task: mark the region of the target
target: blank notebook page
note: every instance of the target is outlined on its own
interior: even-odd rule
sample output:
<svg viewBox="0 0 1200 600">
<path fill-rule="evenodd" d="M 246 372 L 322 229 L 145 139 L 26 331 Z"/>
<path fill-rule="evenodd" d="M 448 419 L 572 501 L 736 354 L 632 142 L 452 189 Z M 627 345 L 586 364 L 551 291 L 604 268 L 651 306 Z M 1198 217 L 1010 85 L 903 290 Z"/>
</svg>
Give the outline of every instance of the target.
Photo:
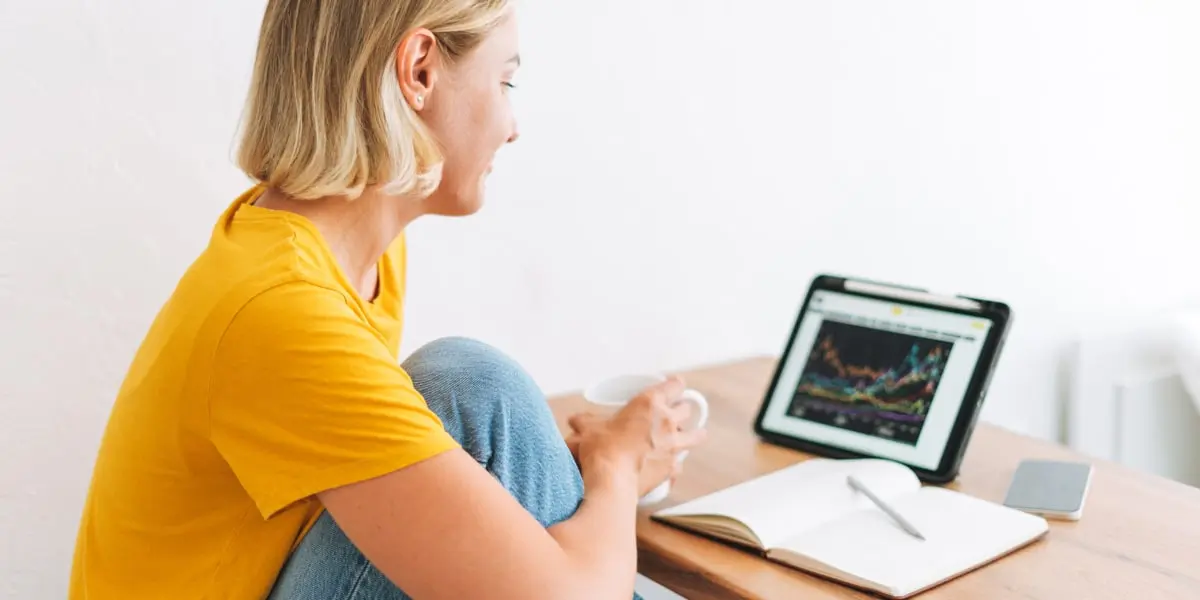
<svg viewBox="0 0 1200 600">
<path fill-rule="evenodd" d="M 1047 523 L 1041 518 L 969 496 L 935 487 L 925 487 L 919 491 L 890 500 L 890 504 L 927 538 L 924 542 L 911 536 L 881 510 L 869 509 L 853 513 L 798 535 L 782 545 L 787 549 L 855 576 L 904 592 L 932 584 L 1000 555 L 1045 531 Z"/>
<path fill-rule="evenodd" d="M 841 461 L 813 459 L 659 512 L 662 515 L 697 514 L 718 514 L 736 518 L 753 530 L 767 549 L 825 521 L 839 518 L 839 514 L 872 506 L 869 500 L 849 486 L 846 481 L 847 474 L 854 474 L 879 494 L 890 496 L 917 489 L 920 485 L 915 475 L 906 469 L 877 460 Z"/>
</svg>

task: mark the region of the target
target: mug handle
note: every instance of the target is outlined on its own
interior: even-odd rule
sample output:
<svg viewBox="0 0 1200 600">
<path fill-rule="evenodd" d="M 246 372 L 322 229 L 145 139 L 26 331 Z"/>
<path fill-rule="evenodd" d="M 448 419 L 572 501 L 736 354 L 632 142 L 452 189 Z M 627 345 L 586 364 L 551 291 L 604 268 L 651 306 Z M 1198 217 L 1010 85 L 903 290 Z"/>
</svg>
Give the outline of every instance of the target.
<svg viewBox="0 0 1200 600">
<path fill-rule="evenodd" d="M 693 424 L 690 428 L 698 428 L 702 427 L 707 423 L 709 411 L 709 406 L 706 397 L 701 393 L 694 389 L 686 389 L 680 398 L 684 401 L 689 401 L 696 405 L 697 415 L 692 418 Z"/>
<path fill-rule="evenodd" d="M 693 389 L 686 389 L 681 396 L 681 401 L 690 401 L 696 405 L 697 413 L 692 419 L 694 424 L 690 427 L 695 428 L 703 427 L 708 420 L 709 408 L 706 397 L 698 391 Z M 670 479 L 661 483 L 653 490 L 639 500 L 639 506 L 649 506 L 662 501 L 669 495 L 671 487 Z M 682 463 L 689 454 L 686 450 L 677 455 L 676 461 Z"/>
<path fill-rule="evenodd" d="M 693 389 L 686 389 L 680 398 L 684 401 L 689 401 L 695 404 L 697 411 L 697 415 L 692 418 L 693 424 L 689 429 L 693 429 L 702 427 L 707 423 L 709 411 L 709 407 L 706 397 L 698 391 Z M 689 452 L 685 450 L 678 455 L 677 462 L 682 463 L 686 458 Z"/>
</svg>

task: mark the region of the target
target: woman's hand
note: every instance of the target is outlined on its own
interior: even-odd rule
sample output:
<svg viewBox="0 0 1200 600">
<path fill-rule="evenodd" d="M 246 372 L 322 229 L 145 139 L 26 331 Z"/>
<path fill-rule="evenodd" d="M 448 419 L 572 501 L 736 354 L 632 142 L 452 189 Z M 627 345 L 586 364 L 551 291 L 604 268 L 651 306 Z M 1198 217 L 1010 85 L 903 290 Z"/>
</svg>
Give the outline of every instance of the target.
<svg viewBox="0 0 1200 600">
<path fill-rule="evenodd" d="M 566 441 L 582 471 L 586 471 L 594 461 L 625 466 L 637 470 L 639 481 L 639 494 L 644 495 L 666 480 L 676 478 L 682 469 L 677 457 L 680 452 L 695 447 L 706 438 L 706 430 L 702 428 L 683 431 L 692 416 L 693 403 L 680 400 L 685 387 L 681 379 L 672 378 L 641 393 L 610 418 L 585 413 L 572 416 L 568 422 L 573 432 Z"/>
</svg>

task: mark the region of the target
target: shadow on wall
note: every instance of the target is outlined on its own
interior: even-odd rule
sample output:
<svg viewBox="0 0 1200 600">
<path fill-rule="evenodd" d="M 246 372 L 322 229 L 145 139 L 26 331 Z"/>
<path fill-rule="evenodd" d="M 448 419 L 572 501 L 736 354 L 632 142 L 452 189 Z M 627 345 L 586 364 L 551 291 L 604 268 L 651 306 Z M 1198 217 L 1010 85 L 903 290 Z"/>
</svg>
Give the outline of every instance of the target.
<svg viewBox="0 0 1200 600">
<path fill-rule="evenodd" d="M 1068 400 L 1064 407 L 1064 443 L 1084 453 L 1195 486 L 1200 485 L 1200 312 L 1184 315 L 1173 315 L 1124 330 L 1106 332 L 1081 339 L 1068 363 L 1070 367 Z"/>
<path fill-rule="evenodd" d="M 1172 328 L 1174 331 L 1172 348 L 1175 359 L 1175 366 L 1198 414 L 1200 414 L 1200 310 L 1180 314 L 1174 321 Z"/>
</svg>

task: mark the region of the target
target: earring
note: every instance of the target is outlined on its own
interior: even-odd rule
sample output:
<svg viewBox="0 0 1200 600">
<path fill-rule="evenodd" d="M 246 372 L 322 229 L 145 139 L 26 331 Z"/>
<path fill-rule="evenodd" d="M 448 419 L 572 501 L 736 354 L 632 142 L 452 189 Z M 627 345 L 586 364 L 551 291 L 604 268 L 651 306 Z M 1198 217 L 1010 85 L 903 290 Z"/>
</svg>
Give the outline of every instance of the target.
<svg viewBox="0 0 1200 600">
<path fill-rule="evenodd" d="M 423 103 L 423 95 L 421 94 L 417 94 L 415 100 L 416 107 L 419 108 Z"/>
</svg>

